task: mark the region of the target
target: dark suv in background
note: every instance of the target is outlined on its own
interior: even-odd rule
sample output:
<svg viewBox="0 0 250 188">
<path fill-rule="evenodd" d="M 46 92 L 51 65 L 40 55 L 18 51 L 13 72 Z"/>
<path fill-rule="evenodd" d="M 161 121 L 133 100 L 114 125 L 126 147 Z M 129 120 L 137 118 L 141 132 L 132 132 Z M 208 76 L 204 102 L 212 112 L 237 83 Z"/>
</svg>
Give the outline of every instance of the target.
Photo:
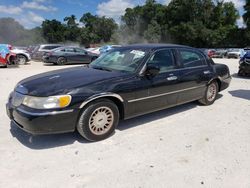
<svg viewBox="0 0 250 188">
<path fill-rule="evenodd" d="M 239 65 L 240 63 L 238 75 L 241 76 L 249 76 L 250 74 L 250 51 L 248 51 L 240 60 Z"/>
</svg>

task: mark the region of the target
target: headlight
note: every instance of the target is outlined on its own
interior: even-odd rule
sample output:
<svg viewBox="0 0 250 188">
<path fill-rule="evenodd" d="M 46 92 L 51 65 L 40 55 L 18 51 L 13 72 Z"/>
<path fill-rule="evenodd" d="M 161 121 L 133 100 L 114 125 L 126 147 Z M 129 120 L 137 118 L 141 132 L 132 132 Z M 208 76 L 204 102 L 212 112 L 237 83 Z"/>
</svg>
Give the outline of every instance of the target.
<svg viewBox="0 0 250 188">
<path fill-rule="evenodd" d="M 25 96 L 25 97 L 22 104 L 31 108 L 38 109 L 49 109 L 60 108 L 64 108 L 68 106 L 70 104 L 71 100 L 71 96 L 69 95 L 63 95 L 61 96 L 57 96 L 45 97 L 41 97 Z"/>
</svg>

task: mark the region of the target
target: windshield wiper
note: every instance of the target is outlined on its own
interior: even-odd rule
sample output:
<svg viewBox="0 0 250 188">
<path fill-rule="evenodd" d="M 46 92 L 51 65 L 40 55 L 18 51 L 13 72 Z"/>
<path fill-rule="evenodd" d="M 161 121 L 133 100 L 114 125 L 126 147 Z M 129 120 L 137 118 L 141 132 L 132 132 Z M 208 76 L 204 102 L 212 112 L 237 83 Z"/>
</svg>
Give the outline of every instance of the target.
<svg viewBox="0 0 250 188">
<path fill-rule="evenodd" d="M 94 69 L 101 70 L 105 71 L 112 72 L 112 70 L 105 67 L 93 66 L 92 68 Z"/>
</svg>

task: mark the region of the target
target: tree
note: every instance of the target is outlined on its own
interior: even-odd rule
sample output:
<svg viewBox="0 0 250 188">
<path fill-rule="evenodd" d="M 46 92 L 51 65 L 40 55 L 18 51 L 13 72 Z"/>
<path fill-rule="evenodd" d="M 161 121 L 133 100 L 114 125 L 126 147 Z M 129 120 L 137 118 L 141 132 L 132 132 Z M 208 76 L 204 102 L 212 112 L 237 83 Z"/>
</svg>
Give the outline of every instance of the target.
<svg viewBox="0 0 250 188">
<path fill-rule="evenodd" d="M 95 16 L 90 13 L 86 13 L 81 17 L 80 22 L 82 22 L 84 26 L 81 30 L 81 43 L 88 45 L 92 43 L 109 42 L 112 36 L 118 27 L 118 26 L 113 19 L 104 17 L 101 17 Z"/>
<path fill-rule="evenodd" d="M 246 11 L 243 16 L 244 21 L 247 26 L 247 28 L 250 28 L 250 0 L 246 0 L 246 3 L 244 7 L 245 11 Z"/>
<path fill-rule="evenodd" d="M 66 29 L 64 33 L 65 39 L 65 40 L 70 41 L 77 42 L 79 37 L 80 28 L 78 26 L 77 20 L 75 15 L 72 15 L 68 17 L 63 18 L 66 23 Z"/>
<path fill-rule="evenodd" d="M 65 41 L 64 32 L 66 31 L 66 27 L 60 22 L 54 19 L 52 20 L 47 20 L 43 21 L 42 26 L 42 34 L 45 39 L 50 43 L 56 43 L 63 42 Z"/>
</svg>

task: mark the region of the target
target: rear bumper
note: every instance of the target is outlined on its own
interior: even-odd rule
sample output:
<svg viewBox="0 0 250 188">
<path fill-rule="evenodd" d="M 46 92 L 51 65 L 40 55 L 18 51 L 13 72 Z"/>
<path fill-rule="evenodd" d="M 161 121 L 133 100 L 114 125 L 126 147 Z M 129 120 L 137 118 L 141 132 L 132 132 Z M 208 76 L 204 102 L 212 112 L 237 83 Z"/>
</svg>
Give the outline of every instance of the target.
<svg viewBox="0 0 250 188">
<path fill-rule="evenodd" d="M 228 88 L 231 82 L 232 78 L 230 75 L 229 77 L 221 80 L 220 92 L 221 91 L 222 91 Z"/>
<path fill-rule="evenodd" d="M 13 123 L 20 128 L 26 132 L 33 134 L 54 134 L 59 133 L 72 132 L 75 130 L 75 126 L 77 121 L 78 112 L 74 110 L 54 111 L 40 111 L 36 111 L 29 109 L 29 110 L 24 107 L 20 106 L 21 107 L 14 107 L 10 103 L 6 103 L 6 108 L 7 114 Z"/>
<path fill-rule="evenodd" d="M 42 61 L 45 63 L 56 63 L 57 62 L 56 58 L 45 56 L 43 56 Z"/>
</svg>

